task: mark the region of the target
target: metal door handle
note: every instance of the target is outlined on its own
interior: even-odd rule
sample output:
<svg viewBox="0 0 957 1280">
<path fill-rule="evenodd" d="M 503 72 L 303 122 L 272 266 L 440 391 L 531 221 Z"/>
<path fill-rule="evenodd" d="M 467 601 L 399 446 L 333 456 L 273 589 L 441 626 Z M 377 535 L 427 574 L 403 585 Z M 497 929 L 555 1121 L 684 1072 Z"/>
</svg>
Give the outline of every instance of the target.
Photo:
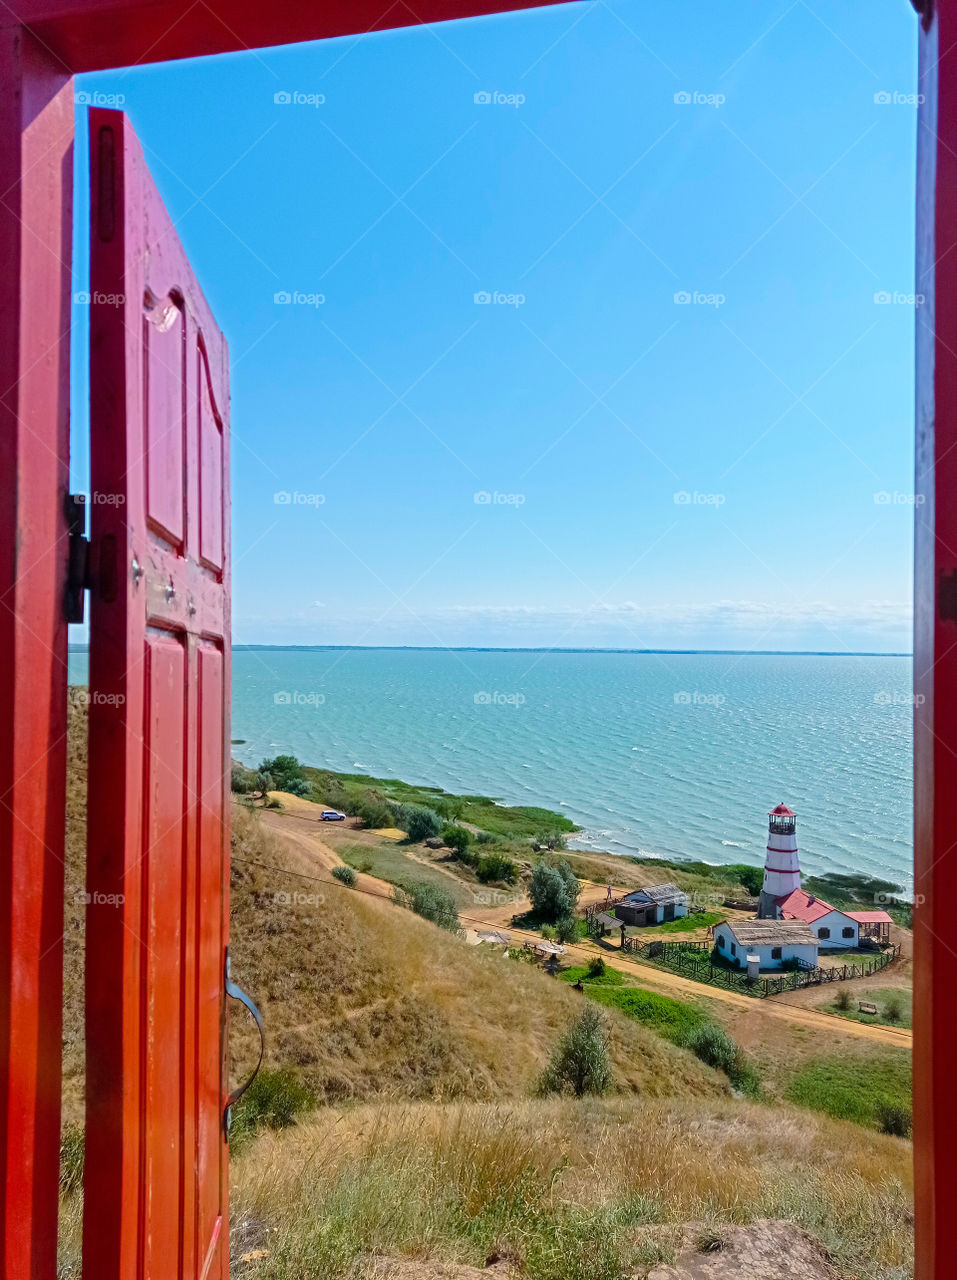
<svg viewBox="0 0 957 1280">
<path fill-rule="evenodd" d="M 258 1074 L 263 1061 L 265 1046 L 265 1032 L 262 1016 L 251 998 L 235 983 L 231 979 L 229 947 L 225 953 L 224 978 L 224 989 L 228 996 L 241 1002 L 252 1014 L 260 1033 L 260 1053 L 256 1066 L 246 1081 L 230 1093 L 226 1100 L 223 1117 L 224 1129 L 227 1141 L 231 1122 L 232 1108 L 250 1087 Z"/>
</svg>

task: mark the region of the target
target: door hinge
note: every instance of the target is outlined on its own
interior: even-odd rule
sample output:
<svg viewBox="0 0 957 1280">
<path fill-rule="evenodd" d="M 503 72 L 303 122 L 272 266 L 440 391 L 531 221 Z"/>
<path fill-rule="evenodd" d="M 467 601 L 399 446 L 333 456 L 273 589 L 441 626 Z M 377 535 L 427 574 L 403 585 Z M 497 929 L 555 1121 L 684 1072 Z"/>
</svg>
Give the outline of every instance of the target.
<svg viewBox="0 0 957 1280">
<path fill-rule="evenodd" d="M 929 29 L 933 19 L 934 0 L 911 0 L 913 6 L 918 14 L 921 16 L 923 29 L 926 31 Z"/>
<path fill-rule="evenodd" d="M 65 510 L 69 540 L 67 581 L 64 596 L 64 612 L 67 623 L 82 623 L 84 619 L 85 592 L 89 587 L 89 541 L 85 535 L 86 525 L 86 502 L 84 494 L 68 494 L 65 501 Z"/>
</svg>

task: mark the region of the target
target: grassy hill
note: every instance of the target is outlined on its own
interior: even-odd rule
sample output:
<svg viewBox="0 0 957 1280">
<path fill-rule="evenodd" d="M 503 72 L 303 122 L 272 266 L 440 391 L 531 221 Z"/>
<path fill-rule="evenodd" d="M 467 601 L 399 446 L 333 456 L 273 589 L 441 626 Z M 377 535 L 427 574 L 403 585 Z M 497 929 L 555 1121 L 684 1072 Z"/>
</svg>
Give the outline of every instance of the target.
<svg viewBox="0 0 957 1280">
<path fill-rule="evenodd" d="M 231 952 L 235 977 L 259 1004 L 269 1029 L 267 1062 L 274 1067 L 293 1067 L 321 1100 L 526 1097 L 562 1031 L 581 1009 L 581 995 L 529 966 L 506 960 L 497 948 L 473 947 L 385 900 L 369 897 L 329 881 L 318 883 L 252 863 L 288 868 L 290 856 L 283 842 L 261 826 L 256 815 L 237 810 L 234 817 L 231 925 Z M 727 1090 L 725 1079 L 624 1016 L 609 1017 L 612 1058 L 619 1089 L 652 1097 L 669 1095 L 718 1096 Z M 239 1015 L 232 1021 L 239 1058 L 251 1051 L 252 1037 Z M 274 898 L 291 895 L 290 904 Z"/>
<path fill-rule="evenodd" d="M 482 1280 L 631 1280 L 674 1258 L 686 1223 L 695 1239 L 713 1242 L 729 1224 L 792 1219 L 822 1244 L 841 1280 L 904 1280 L 910 1273 L 912 1192 L 909 1143 L 803 1107 L 746 1102 L 732 1095 L 727 1078 L 669 1040 L 676 1017 L 700 1017 L 678 1001 L 624 993 L 607 983 L 606 1020 L 614 1084 L 604 1100 L 535 1099 L 534 1085 L 556 1044 L 588 997 L 491 947 L 473 947 L 389 901 L 342 886 L 253 813 L 237 806 L 233 816 L 231 903 L 232 973 L 262 1009 L 268 1029 L 266 1065 L 310 1099 L 292 1126 L 234 1143 L 231 1172 L 234 1278 L 252 1280 Z M 72 899 L 82 889 L 85 833 L 85 704 L 74 692 L 70 709 L 64 1055 L 66 1119 L 81 1117 L 83 1058 L 83 908 Z M 79 1193 L 63 1194 L 60 1280 L 75 1280 L 78 1273 Z M 244 1076 L 257 1047 L 250 1021 L 237 1005 L 230 1028 L 234 1076 Z M 801 1101 L 813 1108 L 834 1076 L 807 1079 Z"/>
<path fill-rule="evenodd" d="M 320 1101 L 526 1097 L 559 1036 L 581 1007 L 581 996 L 528 966 L 516 964 L 484 947 L 472 947 L 393 904 L 349 890 L 327 876 L 322 884 L 302 877 L 294 851 L 262 827 L 257 816 L 236 805 L 233 816 L 230 943 L 233 975 L 259 1005 L 267 1026 L 266 1067 L 292 1070 Z M 86 708 L 81 694 L 73 692 L 70 708 L 64 1069 L 67 1118 L 81 1118 L 83 1058 L 83 908 L 72 899 L 83 887 L 86 767 Z M 611 1050 L 618 1089 L 650 1096 L 718 1096 L 728 1091 L 725 1078 L 625 1017 L 609 1018 Z M 247 1016 L 235 1005 L 230 1024 L 235 1075 L 241 1079 L 258 1043 Z"/>
</svg>

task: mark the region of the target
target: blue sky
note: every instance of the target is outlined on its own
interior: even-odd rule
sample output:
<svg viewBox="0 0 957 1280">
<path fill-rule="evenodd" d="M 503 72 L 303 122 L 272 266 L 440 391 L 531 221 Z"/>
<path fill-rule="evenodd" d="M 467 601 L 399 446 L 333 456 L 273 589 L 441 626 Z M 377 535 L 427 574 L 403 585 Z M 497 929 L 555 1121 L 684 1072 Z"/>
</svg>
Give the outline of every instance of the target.
<svg viewBox="0 0 957 1280">
<path fill-rule="evenodd" d="M 182 240 L 232 349 L 234 628 L 235 642 L 898 650 L 910 648 L 912 481 L 913 206 L 916 78 L 914 14 L 902 0 L 745 0 L 664 6 L 644 0 L 612 0 L 78 78 L 78 94 L 121 95 Z M 86 485 L 86 316 L 75 309 L 75 483 Z M 78 228 L 86 224 L 83 122 L 78 130 Z M 86 287 L 85 231 L 77 235 L 77 291 Z"/>
</svg>

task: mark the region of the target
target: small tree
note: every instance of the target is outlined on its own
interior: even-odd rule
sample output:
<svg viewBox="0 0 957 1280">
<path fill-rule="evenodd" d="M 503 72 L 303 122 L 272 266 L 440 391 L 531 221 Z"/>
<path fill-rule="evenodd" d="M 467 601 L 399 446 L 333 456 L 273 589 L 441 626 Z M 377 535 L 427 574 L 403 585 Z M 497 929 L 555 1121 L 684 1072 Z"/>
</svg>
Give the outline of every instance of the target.
<svg viewBox="0 0 957 1280">
<path fill-rule="evenodd" d="M 417 843 L 440 834 L 442 827 L 442 821 L 439 815 L 433 810 L 424 806 L 414 805 L 406 805 L 401 812 L 401 825 L 406 832 L 410 841 Z"/>
<path fill-rule="evenodd" d="M 572 943 L 578 940 L 578 928 L 577 923 L 574 917 L 569 915 L 561 918 L 556 922 L 555 931 L 556 940 L 561 943 L 565 944 Z"/>
<path fill-rule="evenodd" d="M 357 882 L 357 876 L 356 872 L 351 866 L 345 865 L 337 865 L 332 870 L 332 875 L 340 882 L 348 887 L 354 887 Z"/>
<path fill-rule="evenodd" d="M 551 1061 L 540 1079 L 538 1089 L 541 1094 L 570 1092 L 579 1097 L 605 1094 L 612 1082 L 612 1072 L 605 1025 L 598 1008 L 589 1004 L 581 1013 L 558 1044 Z"/>
<path fill-rule="evenodd" d="M 472 840 L 472 836 L 468 829 L 457 824 L 449 823 L 442 828 L 441 837 L 445 844 L 461 856 L 468 848 Z"/>
<path fill-rule="evenodd" d="M 261 768 L 256 775 L 256 788 L 261 794 L 264 808 L 269 802 L 268 791 L 276 789 L 275 780 L 271 774 Z"/>
<path fill-rule="evenodd" d="M 272 789 L 282 790 L 299 795 L 304 794 L 308 789 L 302 770 L 302 766 L 296 757 L 291 755 L 281 755 L 271 760 L 264 760 L 260 766 L 260 772 L 268 774 L 274 779 Z"/>
<path fill-rule="evenodd" d="M 246 795 L 255 789 L 256 779 L 256 774 L 237 761 L 233 761 L 231 773 L 231 791 L 236 794 Z"/>
<path fill-rule="evenodd" d="M 587 969 L 587 976 L 592 979 L 598 979 L 605 976 L 606 968 L 604 959 L 600 956 L 596 956 L 590 959 Z"/>
<path fill-rule="evenodd" d="M 534 868 L 529 886 L 529 896 L 534 913 L 544 920 L 552 922 L 573 915 L 580 889 L 580 884 L 568 864 L 564 860 L 558 863 L 540 862 Z"/>
<path fill-rule="evenodd" d="M 841 989 L 835 998 L 835 1005 L 838 1010 L 843 1011 L 848 1011 L 851 1007 L 851 994 L 847 990 Z"/>
</svg>

